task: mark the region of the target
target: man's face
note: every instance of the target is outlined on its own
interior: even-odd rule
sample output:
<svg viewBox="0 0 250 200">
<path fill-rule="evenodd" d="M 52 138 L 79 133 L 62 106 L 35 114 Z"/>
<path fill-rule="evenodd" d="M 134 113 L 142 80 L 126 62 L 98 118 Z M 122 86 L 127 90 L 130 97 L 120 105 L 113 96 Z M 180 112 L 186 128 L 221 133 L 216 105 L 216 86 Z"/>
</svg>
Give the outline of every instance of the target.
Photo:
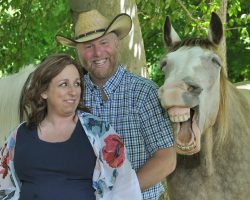
<svg viewBox="0 0 250 200">
<path fill-rule="evenodd" d="M 118 57 L 119 41 L 117 37 L 114 33 L 110 33 L 108 34 L 95 40 L 83 43 L 79 43 L 76 47 L 79 59 L 80 60 L 82 64 L 89 73 L 92 80 L 96 85 L 101 86 L 110 78 L 114 75 L 117 70 L 118 66 Z"/>
</svg>

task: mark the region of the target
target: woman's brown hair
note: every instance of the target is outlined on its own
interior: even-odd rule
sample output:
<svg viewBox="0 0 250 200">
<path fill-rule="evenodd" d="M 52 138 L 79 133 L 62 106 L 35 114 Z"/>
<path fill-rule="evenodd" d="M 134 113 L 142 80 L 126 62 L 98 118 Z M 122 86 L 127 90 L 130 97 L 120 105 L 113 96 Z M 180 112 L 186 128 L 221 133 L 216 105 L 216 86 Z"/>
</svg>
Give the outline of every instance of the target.
<svg viewBox="0 0 250 200">
<path fill-rule="evenodd" d="M 20 98 L 19 107 L 20 121 L 26 120 L 28 126 L 38 125 L 44 119 L 47 114 L 47 102 L 40 95 L 47 90 L 52 79 L 56 76 L 68 65 L 73 64 L 79 72 L 81 79 L 81 87 L 84 87 L 82 82 L 83 78 L 83 68 L 72 58 L 66 54 L 54 54 L 45 58 L 29 76 L 26 81 L 23 87 Z M 80 102 L 77 108 L 83 111 L 90 111 L 85 107 L 84 107 L 82 98 L 80 98 Z M 81 94 L 84 92 L 82 90 Z"/>
</svg>

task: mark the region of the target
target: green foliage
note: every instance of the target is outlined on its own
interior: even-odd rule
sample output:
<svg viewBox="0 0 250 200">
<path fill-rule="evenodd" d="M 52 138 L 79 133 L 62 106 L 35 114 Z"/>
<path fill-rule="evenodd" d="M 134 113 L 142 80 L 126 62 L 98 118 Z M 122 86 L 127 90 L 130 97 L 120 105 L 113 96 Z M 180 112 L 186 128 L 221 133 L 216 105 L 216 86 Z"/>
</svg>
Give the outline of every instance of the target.
<svg viewBox="0 0 250 200">
<path fill-rule="evenodd" d="M 235 4 L 230 4 L 228 9 L 229 17 L 227 28 L 230 31 L 227 31 L 227 48 L 228 70 L 228 74 L 230 79 L 234 82 L 238 82 L 243 81 L 250 80 L 250 37 L 249 32 L 250 34 L 250 23 L 249 4 L 247 1 L 243 1 L 240 3 L 239 1 L 235 1 Z"/>
<path fill-rule="evenodd" d="M 211 14 L 212 11 L 219 12 L 220 5 L 221 1 L 219 0 L 210 1 L 188 0 L 183 1 L 179 0 L 173 1 L 174 0 L 163 1 L 159 0 L 157 1 L 145 0 L 143 1 L 137 1 L 138 12 L 142 30 L 147 61 L 151 79 L 155 81 L 158 85 L 162 85 L 163 81 L 163 77 L 159 65 L 160 58 L 164 55 L 164 51 L 162 30 L 166 16 L 169 15 L 174 26 L 181 38 L 188 37 L 194 37 L 207 36 L 207 30 Z M 232 0 L 228 0 L 228 12 L 226 28 L 227 44 L 227 51 L 228 71 L 229 79 L 234 82 L 246 80 L 250 80 L 250 61 L 249 52 L 250 48 L 249 27 L 250 18 L 249 13 L 249 6 L 247 1 Z"/>
<path fill-rule="evenodd" d="M 0 43 L 1 49 L 0 58 L 1 62 L 0 69 L 3 74 L 7 74 L 17 72 L 22 66 L 33 63 L 36 63 L 48 54 L 60 51 L 66 51 L 67 49 L 56 44 L 55 39 L 55 34 L 59 32 L 61 29 L 66 30 L 71 30 L 70 25 L 71 20 L 66 2 L 63 0 L 52 0 L 54 1 L 46 0 L 41 1 L 35 0 L 10 0 L 1 2 L 0 7 Z"/>
<path fill-rule="evenodd" d="M 0 69 L 0 76 L 6 74 L 17 72 L 22 66 L 33 63 L 37 63 L 44 57 L 49 54 L 57 52 L 66 52 L 75 56 L 75 52 L 71 49 L 55 43 L 55 35 L 59 34 L 71 36 L 73 35 L 69 8 L 66 0 L 0 0 L 0 58 L 1 62 Z M 212 11 L 218 11 L 220 6 L 220 0 L 207 1 L 195 0 L 136 0 L 143 37 L 148 67 L 150 74 L 150 78 L 155 81 L 158 85 L 162 85 L 164 77 L 159 67 L 161 57 L 165 54 L 165 50 L 163 42 L 163 26 L 166 16 L 169 15 L 174 26 L 180 37 L 192 37 L 201 35 L 205 36 Z M 242 0 L 228 0 L 228 12 L 226 28 L 228 71 L 229 77 L 233 82 L 246 80 L 250 80 L 250 58 L 249 54 L 250 48 L 249 24 L 250 20 L 249 7 L 248 1 Z"/>
</svg>

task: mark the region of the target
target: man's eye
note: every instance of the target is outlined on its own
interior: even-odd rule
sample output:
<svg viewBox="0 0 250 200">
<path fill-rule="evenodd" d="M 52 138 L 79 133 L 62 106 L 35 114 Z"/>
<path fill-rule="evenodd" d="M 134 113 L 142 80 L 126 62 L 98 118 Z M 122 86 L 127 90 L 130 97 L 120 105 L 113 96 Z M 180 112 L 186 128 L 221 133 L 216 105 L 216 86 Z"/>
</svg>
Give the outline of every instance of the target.
<svg viewBox="0 0 250 200">
<path fill-rule="evenodd" d="M 101 41 L 101 44 L 104 45 L 108 43 L 105 39 L 104 41 Z"/>
<path fill-rule="evenodd" d="M 89 49 L 93 46 L 89 44 L 90 45 L 85 45 L 85 49 Z"/>
</svg>

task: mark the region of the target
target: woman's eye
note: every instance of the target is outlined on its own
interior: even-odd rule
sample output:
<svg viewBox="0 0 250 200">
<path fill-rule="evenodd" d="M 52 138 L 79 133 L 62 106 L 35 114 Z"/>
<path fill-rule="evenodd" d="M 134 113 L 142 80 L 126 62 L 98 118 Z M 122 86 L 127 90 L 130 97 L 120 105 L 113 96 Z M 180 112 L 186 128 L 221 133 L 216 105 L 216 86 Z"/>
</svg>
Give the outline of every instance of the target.
<svg viewBox="0 0 250 200">
<path fill-rule="evenodd" d="M 65 83 L 62 83 L 58 86 L 63 87 L 67 87 L 67 83 L 63 82 Z"/>
<path fill-rule="evenodd" d="M 75 85 L 77 87 L 81 86 L 81 83 L 80 82 L 76 82 Z"/>
</svg>

